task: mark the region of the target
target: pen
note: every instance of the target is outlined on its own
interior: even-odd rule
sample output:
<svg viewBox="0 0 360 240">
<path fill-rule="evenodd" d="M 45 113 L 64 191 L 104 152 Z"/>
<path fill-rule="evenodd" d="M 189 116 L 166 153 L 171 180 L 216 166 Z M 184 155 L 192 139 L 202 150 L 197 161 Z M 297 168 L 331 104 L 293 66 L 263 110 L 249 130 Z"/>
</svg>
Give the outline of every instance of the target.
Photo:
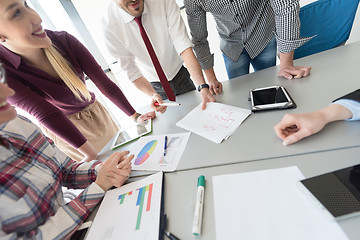
<svg viewBox="0 0 360 240">
<path fill-rule="evenodd" d="M 160 228 L 167 237 L 171 240 L 179 240 L 179 238 L 178 238 L 174 235 L 168 231 L 166 230 L 167 224 L 167 216 L 168 215 L 164 214 L 162 220 L 161 222 L 160 220 L 160 224 L 161 228 Z"/>
<path fill-rule="evenodd" d="M 164 158 L 166 156 L 167 142 L 168 138 L 169 137 L 165 136 L 164 150 Z"/>
<path fill-rule="evenodd" d="M 182 104 L 175 102 L 166 102 L 161 104 L 157 102 L 155 102 L 154 105 L 157 106 L 178 106 Z"/>
<path fill-rule="evenodd" d="M 198 177 L 197 190 L 197 195 L 193 222 L 192 233 L 197 236 L 201 235 L 202 218 L 203 210 L 204 199 L 205 181 L 205 177 L 202 175 Z"/>
<path fill-rule="evenodd" d="M 169 232 L 165 230 L 164 229 L 164 234 L 171 240 L 178 240 L 180 239 L 176 237 L 176 236 Z"/>
</svg>

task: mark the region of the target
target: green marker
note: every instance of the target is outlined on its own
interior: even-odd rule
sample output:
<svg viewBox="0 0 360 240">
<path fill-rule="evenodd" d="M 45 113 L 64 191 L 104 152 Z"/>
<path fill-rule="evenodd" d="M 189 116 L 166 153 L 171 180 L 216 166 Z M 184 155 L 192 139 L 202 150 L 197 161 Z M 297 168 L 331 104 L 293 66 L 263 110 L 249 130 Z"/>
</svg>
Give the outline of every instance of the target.
<svg viewBox="0 0 360 240">
<path fill-rule="evenodd" d="M 197 195 L 193 222 L 192 233 L 197 236 L 201 235 L 202 218 L 203 212 L 204 197 L 205 183 L 205 177 L 202 175 L 198 177 L 197 190 Z"/>
</svg>

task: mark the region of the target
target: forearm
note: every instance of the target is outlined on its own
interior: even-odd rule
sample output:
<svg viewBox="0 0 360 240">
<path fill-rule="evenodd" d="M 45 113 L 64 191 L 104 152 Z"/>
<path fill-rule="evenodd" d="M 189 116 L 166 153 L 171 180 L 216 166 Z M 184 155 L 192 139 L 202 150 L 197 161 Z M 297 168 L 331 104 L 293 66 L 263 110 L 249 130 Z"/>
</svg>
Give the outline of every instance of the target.
<svg viewBox="0 0 360 240">
<path fill-rule="evenodd" d="M 121 89 L 107 76 L 101 68 L 99 70 L 94 72 L 89 76 L 91 79 L 95 84 L 100 91 L 128 116 L 132 115 L 135 111 Z"/>
<path fill-rule="evenodd" d="M 67 204 L 58 209 L 54 216 L 49 218 L 44 225 L 39 226 L 39 231 L 37 231 L 41 233 L 43 239 L 60 239 L 67 238 L 75 232 L 87 218 L 96 205 L 100 202 L 103 197 L 105 193 L 97 184 L 93 183 L 81 193 L 78 197 L 71 201 Z"/>
<path fill-rule="evenodd" d="M 218 81 L 217 79 L 213 68 L 209 68 L 209 69 L 204 70 L 204 72 L 209 83 L 215 82 Z"/>
<path fill-rule="evenodd" d="M 293 66 L 293 63 L 294 51 L 287 53 L 280 53 L 280 69 L 287 68 L 285 67 Z"/>
<path fill-rule="evenodd" d="M 137 79 L 132 83 L 136 86 L 137 90 L 138 89 L 147 95 L 151 97 L 158 92 L 155 91 L 155 90 L 147 80 L 145 77 L 141 77 Z"/>
<path fill-rule="evenodd" d="M 93 145 L 88 141 L 85 142 L 85 143 L 80 146 L 77 150 L 82 153 L 85 157 L 84 159 L 86 162 L 97 159 L 98 153 Z"/>
<path fill-rule="evenodd" d="M 95 160 L 88 162 L 83 162 L 79 163 L 71 159 L 62 157 L 61 154 L 66 155 L 56 148 L 57 154 L 57 159 L 66 159 L 61 163 L 62 175 L 62 182 L 64 186 L 70 189 L 83 189 L 87 187 L 96 180 L 98 168 L 101 166 L 101 161 Z"/>
<path fill-rule="evenodd" d="M 180 54 L 190 74 L 192 79 L 197 86 L 204 84 L 205 84 L 205 80 L 203 75 L 202 70 L 198 61 L 193 52 L 192 48 L 187 48 Z"/>
<path fill-rule="evenodd" d="M 55 114 L 45 119 L 39 120 L 41 119 L 37 118 L 41 124 L 54 134 L 59 137 L 72 146 L 77 149 L 78 148 L 82 146 L 87 140 L 86 138 L 78 129 L 65 115 L 61 113 L 62 114 Z"/>
<path fill-rule="evenodd" d="M 318 112 L 322 117 L 326 123 L 328 123 L 339 120 L 343 120 L 348 119 L 352 117 L 352 112 L 345 107 L 339 104 L 332 104 L 318 111 Z"/>
</svg>

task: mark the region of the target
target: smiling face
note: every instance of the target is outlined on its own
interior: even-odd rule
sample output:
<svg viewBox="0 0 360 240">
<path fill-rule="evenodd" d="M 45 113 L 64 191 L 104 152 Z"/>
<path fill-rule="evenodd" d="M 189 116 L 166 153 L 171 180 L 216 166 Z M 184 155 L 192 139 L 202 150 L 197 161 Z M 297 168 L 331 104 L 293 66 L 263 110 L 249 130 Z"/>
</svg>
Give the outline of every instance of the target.
<svg viewBox="0 0 360 240">
<path fill-rule="evenodd" d="M 21 55 L 25 52 L 31 49 L 37 49 L 49 47 L 51 45 L 51 41 L 46 34 L 43 29 L 41 25 L 42 21 L 39 15 L 32 9 L 27 5 L 26 1 L 22 0 L 0 0 L 0 43 L 7 48 L 12 51 Z"/>
<path fill-rule="evenodd" d="M 7 86 L 6 81 L 5 71 L 2 65 L 0 63 L 0 124 L 2 124 L 11 120 L 15 118 L 17 114 L 16 110 L 7 102 L 7 97 L 9 97 L 15 94 L 14 90 L 13 90 Z"/>
<path fill-rule="evenodd" d="M 116 3 L 125 11 L 131 15 L 135 17 L 136 17 L 140 16 L 143 12 L 144 8 L 144 0 L 115 0 Z"/>
</svg>

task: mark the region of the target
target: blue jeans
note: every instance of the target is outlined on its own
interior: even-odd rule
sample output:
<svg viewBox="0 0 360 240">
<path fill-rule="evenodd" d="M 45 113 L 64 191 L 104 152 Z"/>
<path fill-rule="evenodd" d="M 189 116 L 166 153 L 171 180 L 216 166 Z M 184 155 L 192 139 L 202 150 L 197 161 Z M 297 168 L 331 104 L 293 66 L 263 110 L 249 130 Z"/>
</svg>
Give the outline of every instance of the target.
<svg viewBox="0 0 360 240">
<path fill-rule="evenodd" d="M 274 36 L 265 49 L 257 56 L 252 60 L 244 48 L 238 60 L 234 61 L 229 58 L 224 54 L 223 55 L 225 65 L 229 79 L 230 79 L 250 73 L 249 72 L 250 63 L 252 65 L 255 71 L 261 70 L 276 65 L 276 55 L 277 49 L 276 40 Z"/>
</svg>

